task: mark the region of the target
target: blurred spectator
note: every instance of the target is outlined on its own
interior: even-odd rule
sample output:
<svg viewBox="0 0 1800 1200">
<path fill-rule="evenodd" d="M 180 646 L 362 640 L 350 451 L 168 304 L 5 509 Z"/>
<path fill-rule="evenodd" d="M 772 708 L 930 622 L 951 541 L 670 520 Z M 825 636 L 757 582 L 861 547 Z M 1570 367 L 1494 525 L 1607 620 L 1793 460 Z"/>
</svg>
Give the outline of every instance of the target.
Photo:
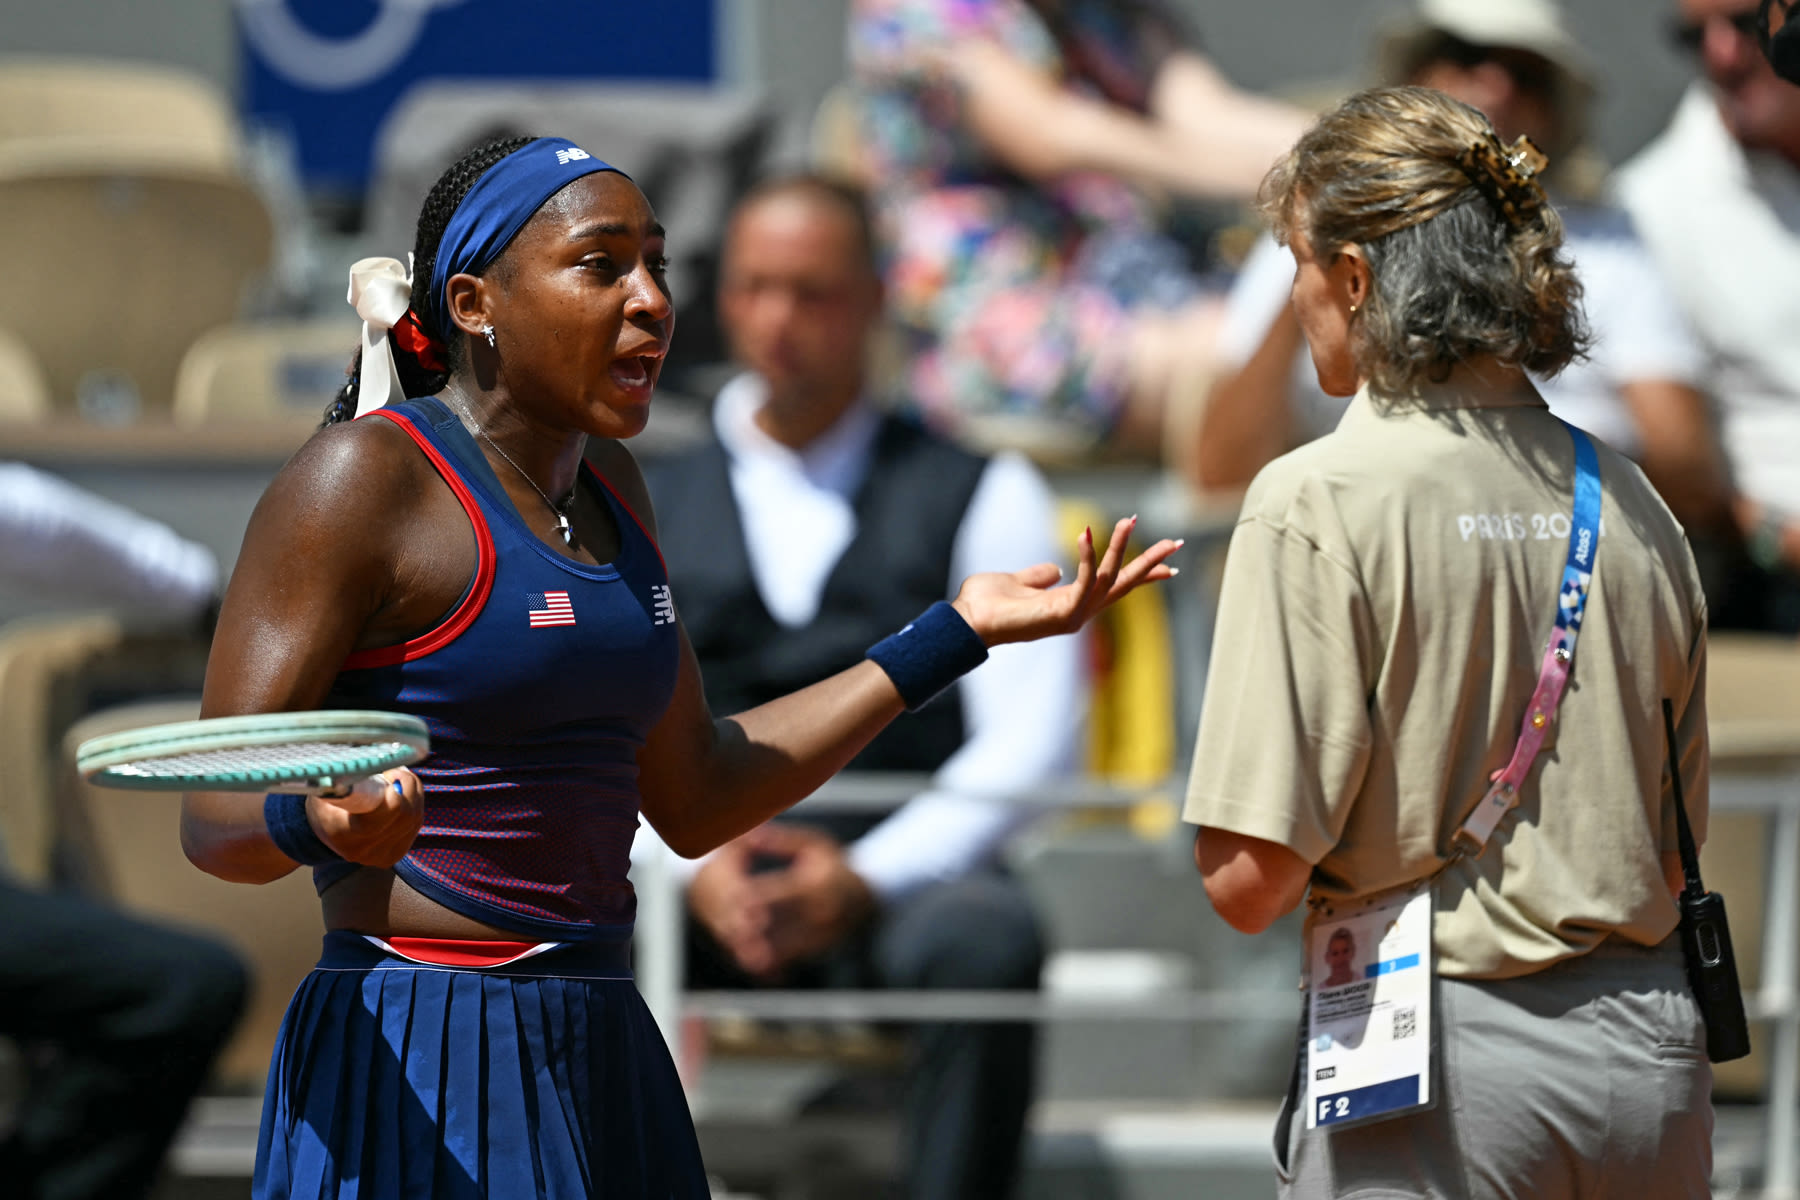
<svg viewBox="0 0 1800 1200">
<path fill-rule="evenodd" d="M 7 881 L 0 865 L 0 1032 L 23 1049 L 28 1078 L 17 1124 L 0 1143 L 0 1173 L 8 1195 L 25 1200 L 126 1200 L 148 1193 L 168 1145 L 241 1012 L 248 980 L 234 955 L 214 942 L 147 924 L 73 896 L 34 893 Z M 0 582 L 65 597 L 72 603 L 108 603 L 148 618 L 186 625 L 209 609 L 216 593 L 219 567 L 210 552 L 159 524 L 20 464 L 0 464 Z"/>
<path fill-rule="evenodd" d="M 1580 274 L 1585 309 L 1595 335 L 1591 354 L 1549 379 L 1533 379 L 1554 413 L 1637 459 L 1691 534 L 1728 525 L 1728 488 L 1699 383 L 1705 376 L 1703 357 L 1669 290 L 1624 213 L 1600 200 L 1602 173 L 1585 144 L 1592 89 L 1589 63 L 1547 0 L 1425 0 L 1410 20 L 1389 30 L 1377 47 L 1377 84 L 1412 83 L 1436 88 L 1483 111 L 1507 143 L 1523 133 L 1545 150 L 1551 161 L 1545 180 L 1565 225 L 1566 247 Z M 1271 459 L 1334 428 L 1348 401 L 1323 393 L 1287 298 L 1295 267 L 1291 252 L 1264 237 L 1247 261 L 1230 295 L 1220 340 L 1220 358 L 1233 369 L 1216 384 L 1202 426 L 1201 475 L 1210 487 L 1242 487 Z"/>
<path fill-rule="evenodd" d="M 1705 77 L 1688 90 L 1665 132 L 1620 172 L 1620 196 L 1676 294 L 1709 357 L 1707 377 L 1718 402 L 1722 447 L 1737 489 L 1731 507 L 1744 544 L 1723 595 L 1708 598 L 1713 627 L 1741 626 L 1792 633 L 1800 630 L 1800 339 L 1800 88 L 1777 78 L 1755 41 L 1756 0 L 1680 0 L 1672 27 L 1677 41 L 1695 54 Z"/>
<path fill-rule="evenodd" d="M 882 305 L 866 208 L 849 187 L 798 176 L 754 188 L 729 225 L 722 265 L 721 318 L 743 370 L 716 400 L 715 441 L 647 469 L 670 577 L 712 701 L 722 714 L 743 710 L 857 663 L 870 643 L 976 570 L 1008 570 L 1056 558 L 1053 498 L 1033 467 L 1014 454 L 982 460 L 872 406 L 863 355 Z M 786 986 L 1035 989 L 1043 954 L 1038 924 L 1021 886 L 992 867 L 995 851 L 1023 814 L 992 794 L 1025 789 L 1071 767 L 1081 719 L 1079 642 L 1064 638 L 995 649 L 990 661 L 924 710 L 899 719 L 850 764 L 853 769 L 937 773 L 934 787 L 893 812 L 768 824 L 703 860 L 687 889 L 692 922 L 690 982 L 703 988 L 773 982 Z M 976 1024 L 925 1027 L 909 1085 L 904 1153 L 910 1195 L 940 1199 L 1008 1196 L 1032 1092 L 1033 1034 L 1030 1025 Z"/>
<path fill-rule="evenodd" d="M 29 466 L 0 462 L 0 584 L 54 597 L 72 606 L 87 604 L 116 607 L 138 620 L 182 625 L 199 621 L 218 596 L 220 571 L 211 550 L 186 539 L 164 525 Z"/>
<path fill-rule="evenodd" d="M 1758 25 L 1758 41 L 1778 76 L 1791 83 L 1800 84 L 1800 37 L 1795 37 L 1800 28 L 1782 35 L 1797 0 L 1759 0 Z"/>
<path fill-rule="evenodd" d="M 909 392 L 935 428 L 967 440 L 1052 454 L 1082 454 L 1101 444 L 1155 455 L 1188 470 L 1199 402 L 1210 371 L 1217 303 L 1204 297 L 1181 247 L 1158 232 L 1150 190 L 1192 197 L 1243 198 L 1305 125 L 1305 114 L 1236 90 L 1198 51 L 1160 0 L 854 0 L 849 50 L 864 121 L 863 174 L 880 203 L 890 310 L 911 341 Z"/>
<path fill-rule="evenodd" d="M 167 1149 L 216 1056 L 237 1023 L 248 985 L 244 969 L 230 951 L 211 940 L 146 923 L 73 896 L 32 892 L 0 879 L 0 1032 L 23 1049 L 28 1075 L 17 1124 L 0 1143 L 0 1177 L 6 1180 L 6 1195 L 22 1200 L 127 1200 L 148 1194 Z"/>
</svg>

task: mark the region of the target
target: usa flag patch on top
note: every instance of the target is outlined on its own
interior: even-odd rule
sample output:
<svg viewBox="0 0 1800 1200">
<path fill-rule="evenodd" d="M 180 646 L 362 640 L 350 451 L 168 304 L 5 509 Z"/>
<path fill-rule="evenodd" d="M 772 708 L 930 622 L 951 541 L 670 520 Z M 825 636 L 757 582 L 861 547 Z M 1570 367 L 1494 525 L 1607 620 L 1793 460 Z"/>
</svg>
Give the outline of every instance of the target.
<svg viewBox="0 0 1800 1200">
<path fill-rule="evenodd" d="M 568 592 L 564 591 L 526 594 L 528 621 L 531 628 L 554 626 L 574 626 L 576 622 Z"/>
</svg>

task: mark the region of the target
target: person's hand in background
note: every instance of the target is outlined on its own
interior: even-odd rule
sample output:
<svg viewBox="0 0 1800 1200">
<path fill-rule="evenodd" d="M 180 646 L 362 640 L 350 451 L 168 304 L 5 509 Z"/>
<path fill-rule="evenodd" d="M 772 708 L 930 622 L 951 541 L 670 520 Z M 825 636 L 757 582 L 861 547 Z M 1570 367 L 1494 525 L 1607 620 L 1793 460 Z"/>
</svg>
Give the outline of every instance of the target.
<svg viewBox="0 0 1800 1200">
<path fill-rule="evenodd" d="M 749 887 L 753 857 L 751 842 L 758 830 L 723 845 L 701 863 L 688 887 L 687 898 L 690 913 L 741 966 L 746 953 L 754 955 L 754 947 L 761 939 L 766 922 L 753 901 Z"/>
<path fill-rule="evenodd" d="M 751 876 L 750 891 L 763 918 L 762 936 L 748 945 L 739 962 L 752 974 L 773 975 L 794 964 L 823 955 L 854 932 L 874 911 L 875 899 L 869 887 L 850 866 L 841 844 L 821 832 L 790 824 L 769 824 L 756 832 L 759 855 L 786 860 L 784 866 Z"/>
<path fill-rule="evenodd" d="M 689 885 L 689 908 L 745 973 L 769 980 L 791 965 L 825 954 L 858 928 L 874 910 L 874 896 L 866 884 L 850 866 L 841 845 L 819 831 L 784 823 L 763 825 L 726 846 L 706 861 Z"/>
</svg>

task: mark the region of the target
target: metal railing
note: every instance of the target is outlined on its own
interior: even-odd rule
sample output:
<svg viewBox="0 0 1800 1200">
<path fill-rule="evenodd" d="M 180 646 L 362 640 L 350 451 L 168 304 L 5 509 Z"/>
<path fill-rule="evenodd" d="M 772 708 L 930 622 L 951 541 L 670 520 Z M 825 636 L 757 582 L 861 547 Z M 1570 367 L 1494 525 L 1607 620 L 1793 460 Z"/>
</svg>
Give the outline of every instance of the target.
<svg viewBox="0 0 1800 1200">
<path fill-rule="evenodd" d="M 684 992 L 685 954 L 683 899 L 673 854 L 645 827 L 638 836 L 656 844 L 636 853 L 633 876 L 638 895 L 635 971 L 639 989 L 670 1045 L 679 1045 L 678 1027 L 684 1015 L 713 1016 L 734 1013 L 794 1019 L 977 1020 L 1049 1019 L 1055 1000 L 1031 993 L 996 1001 L 994 992 L 890 991 L 756 991 Z M 795 814 L 888 811 L 932 787 L 932 777 L 924 774 L 853 773 L 838 776 L 791 810 Z M 1077 808 L 1124 808 L 1169 794 L 1170 782 L 1138 786 L 1120 786 L 1080 776 L 1035 785 L 1026 793 L 971 798 L 995 799 L 1052 813 Z M 1125 1003 L 1134 1018 L 1147 1006 Z M 1215 1004 L 1209 993 L 1196 993 L 1207 998 L 1200 1008 Z"/>
</svg>

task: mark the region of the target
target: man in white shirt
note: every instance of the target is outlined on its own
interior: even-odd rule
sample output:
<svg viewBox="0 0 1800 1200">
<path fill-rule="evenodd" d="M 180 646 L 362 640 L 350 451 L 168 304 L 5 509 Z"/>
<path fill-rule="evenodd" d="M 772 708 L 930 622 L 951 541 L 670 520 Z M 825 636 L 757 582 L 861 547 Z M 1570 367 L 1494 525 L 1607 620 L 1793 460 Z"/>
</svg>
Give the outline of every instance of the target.
<svg viewBox="0 0 1800 1200">
<path fill-rule="evenodd" d="M 1729 526 L 1728 491 L 1703 392 L 1704 358 L 1663 278 L 1623 212 L 1599 200 L 1594 168 L 1582 148 L 1592 89 L 1587 61 L 1549 0 L 1420 0 L 1411 18 L 1389 29 L 1377 48 L 1377 79 L 1384 84 L 1410 83 L 1436 88 L 1484 111 L 1505 142 L 1527 134 L 1552 160 L 1546 180 L 1566 228 L 1566 247 L 1580 273 L 1594 343 L 1590 355 L 1552 379 L 1535 381 L 1553 412 L 1637 459 L 1692 534 Z M 1335 428 L 1347 402 L 1322 393 L 1287 301 L 1294 270 L 1292 254 L 1266 237 L 1247 260 L 1230 294 L 1218 346 L 1227 368 L 1210 397 L 1198 453 L 1208 486 L 1243 487 L 1272 457 Z"/>
<path fill-rule="evenodd" d="M 868 343 L 882 310 L 866 209 L 857 193 L 821 178 L 795 177 L 759 186 L 739 207 L 728 230 L 722 265 L 720 318 L 744 372 L 722 389 L 715 406 L 716 441 L 647 469 L 674 593 L 716 710 L 726 714 L 853 664 L 882 632 L 953 592 L 964 575 L 1057 559 L 1053 496 L 1034 468 L 1014 454 L 983 460 L 875 408 L 869 400 Z M 852 764 L 852 769 L 933 772 L 933 786 L 888 814 L 819 816 L 764 826 L 705 860 L 687 887 L 696 934 L 691 975 L 708 986 L 754 983 L 956 989 L 1036 987 L 1043 951 L 1036 921 L 1021 888 L 990 864 L 1026 811 L 1005 799 L 1075 765 L 1084 705 L 1079 645 L 1071 638 L 995 649 L 989 661 L 924 710 L 901 719 Z M 904 1155 L 908 1194 L 941 1200 L 1009 1194 L 1031 1092 L 1032 1030 L 1028 1025 L 965 1024 L 924 1027 L 908 1096 Z"/>
<path fill-rule="evenodd" d="M 1757 46 L 1754 27 L 1758 0 L 1678 0 L 1674 32 L 1679 43 L 1694 53 L 1704 76 L 1689 89 L 1664 132 L 1619 173 L 1619 195 L 1672 287 L 1708 356 L 1708 379 L 1719 408 L 1720 436 L 1736 490 L 1731 506 L 1749 556 L 1728 596 L 1710 603 L 1714 626 L 1739 624 L 1791 633 L 1800 631 L 1800 376 L 1800 89 L 1778 78 Z"/>
</svg>

